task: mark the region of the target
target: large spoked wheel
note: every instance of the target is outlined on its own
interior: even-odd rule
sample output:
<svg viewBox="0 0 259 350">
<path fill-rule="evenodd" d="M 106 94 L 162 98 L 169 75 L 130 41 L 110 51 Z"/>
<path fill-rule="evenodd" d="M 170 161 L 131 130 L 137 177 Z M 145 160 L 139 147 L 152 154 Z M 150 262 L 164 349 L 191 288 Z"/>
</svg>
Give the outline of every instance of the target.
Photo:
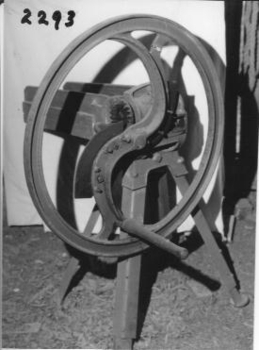
<svg viewBox="0 0 259 350">
<path fill-rule="evenodd" d="M 166 159 L 172 145 L 167 148 L 165 140 L 171 134 L 175 139 L 173 151 L 180 151 L 185 139 L 182 134 L 177 133 L 177 110 L 181 109 L 177 87 L 177 74 L 170 74 L 171 70 L 165 69 L 162 54 L 164 47 L 175 46 L 182 61 L 188 58 L 197 70 L 204 88 L 207 106 L 208 118 L 207 133 L 198 167 L 186 191 L 167 212 L 156 220 L 148 222 L 146 226 L 154 232 L 166 238 L 170 236 L 195 208 L 202 197 L 216 169 L 222 145 L 224 117 L 221 88 L 212 61 L 201 43 L 183 27 L 165 18 L 147 15 L 133 15 L 113 19 L 102 23 L 81 35 L 64 50 L 52 65 L 43 80 L 34 99 L 29 115 L 26 129 L 24 151 L 24 160 L 26 179 L 31 196 L 36 207 L 48 227 L 67 243 L 84 252 L 91 254 L 110 257 L 128 256 L 143 251 L 148 245 L 139 239 L 115 233 L 117 227 L 125 220 L 125 216 L 116 197 L 116 187 L 122 186 L 123 179 L 134 162 L 143 162 L 144 167 L 148 167 L 151 160 L 157 158 L 157 147 L 161 146 L 162 151 L 167 151 Z M 118 42 L 131 50 L 142 63 L 149 79 L 147 86 L 130 88 L 119 97 L 119 103 L 110 100 L 110 109 L 115 115 L 121 111 L 118 105 L 123 107 L 127 120 L 117 120 L 117 125 L 113 119 L 107 129 L 93 135 L 83 137 L 83 144 L 87 143 L 83 157 L 87 158 L 89 149 L 92 156 L 91 169 L 86 171 L 91 183 L 90 195 L 94 197 L 97 203 L 83 231 L 74 227 L 60 214 L 48 192 L 43 167 L 43 138 L 48 111 L 55 95 L 69 73 L 80 60 L 100 44 L 107 41 Z M 151 45 L 144 45 L 135 33 L 140 33 L 142 30 L 154 36 Z M 99 233 L 93 234 L 92 230 L 98 215 L 102 217 L 102 226 Z M 172 169 L 168 160 L 164 168 L 170 173 Z M 141 96 L 145 96 L 148 102 L 140 104 Z M 92 121 L 100 120 L 103 116 L 95 116 Z M 183 127 L 182 131 L 186 132 L 188 138 L 188 127 Z M 173 114 L 176 118 L 173 123 L 169 121 Z M 187 115 L 187 124 L 192 115 Z M 122 173 L 117 169 L 123 168 Z M 124 125 L 119 127 L 119 122 Z M 104 165 L 105 169 L 99 169 Z"/>
</svg>

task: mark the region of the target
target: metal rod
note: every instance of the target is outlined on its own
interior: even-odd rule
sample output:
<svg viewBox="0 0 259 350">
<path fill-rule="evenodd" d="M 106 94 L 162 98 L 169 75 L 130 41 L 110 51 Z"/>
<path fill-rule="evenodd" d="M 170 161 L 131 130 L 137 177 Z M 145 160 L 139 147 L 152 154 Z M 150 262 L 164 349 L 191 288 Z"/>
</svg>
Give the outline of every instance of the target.
<svg viewBox="0 0 259 350">
<path fill-rule="evenodd" d="M 140 239 L 148 243 L 166 251 L 172 254 L 181 259 L 186 259 L 188 255 L 188 250 L 173 243 L 150 230 L 143 225 L 135 221 L 134 219 L 128 218 L 123 221 L 118 223 L 122 230 L 126 232 L 131 235 L 136 236 Z"/>
</svg>

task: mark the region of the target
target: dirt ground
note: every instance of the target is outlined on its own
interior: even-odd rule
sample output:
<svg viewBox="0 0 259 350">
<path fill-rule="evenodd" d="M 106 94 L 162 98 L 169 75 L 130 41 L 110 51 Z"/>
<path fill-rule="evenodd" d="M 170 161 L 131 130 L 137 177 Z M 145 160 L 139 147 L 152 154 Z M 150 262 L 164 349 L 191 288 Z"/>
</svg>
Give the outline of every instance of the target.
<svg viewBox="0 0 259 350">
<path fill-rule="evenodd" d="M 3 278 L 2 307 L 3 311 L 2 332 L 2 348 L 19 348 L 108 349 L 113 347 L 112 324 L 115 290 L 115 264 L 107 266 L 92 260 L 91 267 L 67 296 L 62 307 L 59 306 L 58 297 L 59 288 L 69 260 L 69 254 L 62 241 L 52 233 L 44 233 L 42 227 L 8 227 L 5 224 L 3 232 Z M 205 246 L 197 244 L 195 249 L 184 263 L 180 263 L 168 255 L 155 250 L 148 251 L 143 258 L 148 266 L 142 286 L 141 316 L 143 320 L 137 340 L 134 345 L 134 350 L 148 349 L 179 350 L 251 350 L 253 341 L 253 310 L 255 223 L 255 200 L 252 196 L 239 210 L 232 243 L 228 246 L 241 287 L 251 298 L 250 304 L 243 308 L 235 308 L 231 303 L 226 289 L 220 285 L 219 275 L 216 268 L 213 264 Z"/>
</svg>

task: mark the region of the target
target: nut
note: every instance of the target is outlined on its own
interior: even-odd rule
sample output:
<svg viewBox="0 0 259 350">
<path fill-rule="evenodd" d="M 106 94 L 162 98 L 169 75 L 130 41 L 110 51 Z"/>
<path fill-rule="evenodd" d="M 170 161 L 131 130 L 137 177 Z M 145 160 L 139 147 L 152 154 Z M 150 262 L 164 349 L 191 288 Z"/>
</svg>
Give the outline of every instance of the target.
<svg viewBox="0 0 259 350">
<path fill-rule="evenodd" d="M 97 166 L 94 167 L 94 172 L 97 173 L 101 172 L 101 169 Z"/>
<path fill-rule="evenodd" d="M 156 152 L 156 154 L 155 152 L 152 158 L 155 162 L 160 163 L 162 160 L 162 155 L 160 153 Z"/>
<path fill-rule="evenodd" d="M 97 177 L 97 181 L 100 183 L 104 182 L 104 179 L 102 175 L 98 175 Z"/>
<path fill-rule="evenodd" d="M 178 165 L 179 164 L 182 164 L 184 162 L 184 158 L 183 157 L 179 157 L 177 160 Z"/>
<path fill-rule="evenodd" d="M 162 51 L 162 47 L 157 45 L 153 45 L 152 44 L 151 49 L 157 50 L 155 51 L 161 52 Z"/>
<path fill-rule="evenodd" d="M 109 145 L 106 150 L 107 153 L 113 153 L 113 146 L 111 145 Z"/>
<path fill-rule="evenodd" d="M 141 149 L 145 147 L 146 143 L 146 139 L 145 135 L 141 134 L 142 135 L 137 136 L 134 143 L 136 148 L 137 149 Z"/>
<path fill-rule="evenodd" d="M 130 135 L 126 134 L 122 136 L 122 141 L 127 142 L 125 143 L 130 143 L 131 142 L 131 138 Z"/>
<path fill-rule="evenodd" d="M 103 192 L 102 189 L 96 186 L 94 186 L 94 191 L 98 193 L 102 193 Z"/>
</svg>

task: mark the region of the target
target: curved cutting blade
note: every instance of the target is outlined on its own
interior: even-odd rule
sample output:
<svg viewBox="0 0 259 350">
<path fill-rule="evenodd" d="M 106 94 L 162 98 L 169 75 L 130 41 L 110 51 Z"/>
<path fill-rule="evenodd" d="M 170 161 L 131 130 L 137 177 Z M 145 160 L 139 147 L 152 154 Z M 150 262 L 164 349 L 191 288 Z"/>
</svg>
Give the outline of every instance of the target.
<svg viewBox="0 0 259 350">
<path fill-rule="evenodd" d="M 79 160 L 76 171 L 75 186 L 75 198 L 89 198 L 93 196 L 91 182 L 91 176 L 92 166 L 95 159 L 98 153 L 105 143 L 117 135 L 123 132 L 124 129 L 122 121 L 116 123 L 108 124 L 106 128 L 102 130 L 98 133 L 89 141 L 84 150 Z"/>
</svg>

